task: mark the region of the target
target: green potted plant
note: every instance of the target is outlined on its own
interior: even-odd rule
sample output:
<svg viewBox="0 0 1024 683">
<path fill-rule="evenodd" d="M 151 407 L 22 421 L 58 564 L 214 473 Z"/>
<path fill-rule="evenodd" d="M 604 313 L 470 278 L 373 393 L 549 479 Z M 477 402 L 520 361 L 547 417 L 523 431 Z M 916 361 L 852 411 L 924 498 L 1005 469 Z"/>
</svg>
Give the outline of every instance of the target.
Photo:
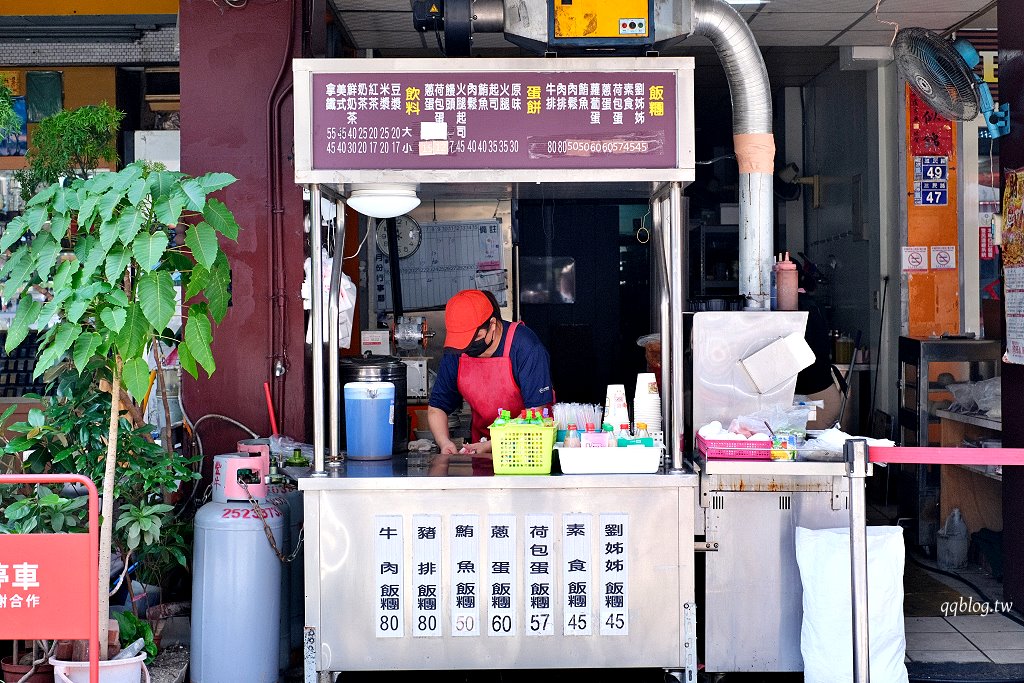
<svg viewBox="0 0 1024 683">
<path fill-rule="evenodd" d="M 22 200 L 27 201 L 33 197 L 40 188 L 74 178 L 86 178 L 104 162 L 115 163 L 118 159 L 115 143 L 117 130 L 124 114 L 104 103 L 59 112 L 41 120 L 33 133 L 25 159 L 27 167 L 14 173 L 15 180 L 20 184 Z M 4 108 L 0 102 L 0 113 Z"/>
<path fill-rule="evenodd" d="M 135 404 L 149 389 L 148 349 L 154 349 L 160 377 L 158 341 L 169 341 L 168 324 L 178 311 L 174 277 L 179 274 L 185 321 L 177 350 L 181 366 L 196 378 L 201 367 L 209 374 L 216 368 L 211 348 L 213 326 L 222 320 L 228 310 L 230 269 L 217 235 L 236 240 L 239 228 L 229 208 L 210 195 L 235 181 L 230 174 L 212 173 L 196 178 L 138 161 L 118 171 L 47 185 L 27 200 L 24 213 L 10 222 L 0 236 L 0 252 L 12 250 L 0 273 L 0 292 L 7 299 L 18 297 L 18 307 L 6 339 L 8 352 L 20 344 L 32 328 L 41 329 L 35 376 L 63 363 L 83 377 L 86 386 L 77 388 L 79 398 L 105 395 L 101 402 L 108 407 L 104 457 L 89 472 L 102 490 L 100 545 L 100 642 L 106 642 L 108 615 L 108 582 L 115 527 L 143 545 L 154 543 L 163 525 L 153 521 L 166 511 L 157 497 L 122 504 L 120 520 L 114 517 L 119 472 L 139 466 L 132 453 L 120 451 L 126 415 L 138 412 Z M 46 287 L 53 293 L 48 301 L 40 302 L 27 292 L 28 287 Z M 51 457 L 72 457 L 75 446 L 71 444 Z M 173 238 L 179 229 L 184 229 L 183 244 Z M 78 226 L 74 236 L 68 231 L 73 222 Z"/>
</svg>

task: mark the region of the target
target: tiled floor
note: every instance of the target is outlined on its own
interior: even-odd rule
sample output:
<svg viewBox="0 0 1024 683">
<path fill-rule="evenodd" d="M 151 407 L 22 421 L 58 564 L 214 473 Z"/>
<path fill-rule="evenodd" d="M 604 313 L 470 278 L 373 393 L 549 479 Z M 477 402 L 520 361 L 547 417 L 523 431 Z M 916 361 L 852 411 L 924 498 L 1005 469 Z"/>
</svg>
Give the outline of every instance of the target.
<svg viewBox="0 0 1024 683">
<path fill-rule="evenodd" d="M 984 616 L 924 617 L 909 617 L 905 622 L 908 662 L 992 662 L 1002 664 L 1024 664 L 1024 627 L 1000 614 L 989 614 Z"/>
</svg>

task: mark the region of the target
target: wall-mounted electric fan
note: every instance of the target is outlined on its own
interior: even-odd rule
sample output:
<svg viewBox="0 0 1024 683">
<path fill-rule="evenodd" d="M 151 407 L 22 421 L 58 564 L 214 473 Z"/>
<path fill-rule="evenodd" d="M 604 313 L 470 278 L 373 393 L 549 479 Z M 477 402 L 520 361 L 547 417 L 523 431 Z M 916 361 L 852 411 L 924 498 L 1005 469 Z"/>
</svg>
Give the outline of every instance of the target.
<svg viewBox="0 0 1024 683">
<path fill-rule="evenodd" d="M 997 110 L 987 85 L 972 71 L 980 60 L 979 54 L 970 42 L 963 38 L 952 41 L 924 28 L 912 27 L 899 30 L 893 45 L 894 55 L 898 70 L 919 96 L 941 115 L 949 119 L 964 121 L 975 119 L 980 110 L 992 139 L 1009 133 L 1010 128 L 1009 105 L 1004 103 Z"/>
</svg>

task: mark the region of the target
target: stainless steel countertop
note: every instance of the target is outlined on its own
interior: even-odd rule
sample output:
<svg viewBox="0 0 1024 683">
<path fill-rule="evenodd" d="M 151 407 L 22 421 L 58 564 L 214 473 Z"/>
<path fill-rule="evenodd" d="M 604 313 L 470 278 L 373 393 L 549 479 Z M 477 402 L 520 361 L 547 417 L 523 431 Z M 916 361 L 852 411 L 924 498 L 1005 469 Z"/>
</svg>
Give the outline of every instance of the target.
<svg viewBox="0 0 1024 683">
<path fill-rule="evenodd" d="M 404 489 L 419 490 L 463 488 L 468 489 L 511 488 L 605 488 L 696 487 L 698 480 L 696 473 L 672 474 L 609 474 L 565 475 L 557 472 L 557 463 L 550 475 L 524 475 L 494 476 L 491 459 L 457 455 L 446 456 L 436 453 L 407 453 L 394 456 L 388 460 L 366 461 L 348 460 L 328 469 L 328 477 L 312 477 L 310 468 L 285 468 L 285 475 L 298 482 L 300 490 Z"/>
</svg>

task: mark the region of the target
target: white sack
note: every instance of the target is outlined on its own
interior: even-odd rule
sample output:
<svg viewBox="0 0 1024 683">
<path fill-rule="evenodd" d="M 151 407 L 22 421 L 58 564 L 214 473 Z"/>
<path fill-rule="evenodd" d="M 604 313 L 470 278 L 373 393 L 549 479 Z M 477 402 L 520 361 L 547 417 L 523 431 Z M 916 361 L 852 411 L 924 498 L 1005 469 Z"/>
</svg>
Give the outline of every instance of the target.
<svg viewBox="0 0 1024 683">
<path fill-rule="evenodd" d="M 803 657 L 805 683 L 833 683 L 853 680 L 852 664 L 853 650 L 851 594 L 850 530 L 846 528 L 815 530 L 798 527 L 795 534 L 796 555 L 803 587 L 803 619 L 801 631 L 801 652 Z M 894 526 L 869 526 L 867 530 L 867 560 L 869 617 L 870 679 L 873 683 L 907 683 L 908 676 L 904 661 L 906 647 L 903 610 L 904 597 L 903 580 L 905 557 L 902 528 Z"/>
<path fill-rule="evenodd" d="M 357 292 L 356 286 L 346 274 L 342 272 L 339 302 L 339 348 L 349 348 L 351 344 L 351 336 Z M 326 251 L 322 249 L 321 268 L 323 300 L 324 304 L 323 316 L 323 338 L 325 345 L 329 340 L 328 312 L 332 262 Z M 306 258 L 304 264 L 305 277 L 301 290 L 305 310 L 311 310 L 312 306 L 310 282 L 310 259 Z M 312 344 L 311 320 L 306 331 L 306 344 Z"/>
</svg>

